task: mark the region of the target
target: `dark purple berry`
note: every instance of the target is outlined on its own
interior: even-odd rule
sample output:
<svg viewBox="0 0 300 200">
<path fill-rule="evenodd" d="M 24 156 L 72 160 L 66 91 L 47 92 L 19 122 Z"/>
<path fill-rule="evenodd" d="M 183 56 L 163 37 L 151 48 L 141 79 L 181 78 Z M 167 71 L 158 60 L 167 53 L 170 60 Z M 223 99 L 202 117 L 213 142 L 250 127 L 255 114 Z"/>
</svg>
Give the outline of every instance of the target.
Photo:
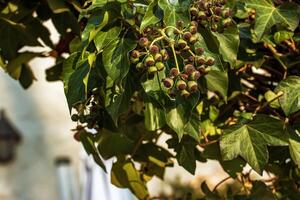
<svg viewBox="0 0 300 200">
<path fill-rule="evenodd" d="M 188 75 L 186 74 L 180 74 L 180 76 L 183 80 L 187 80 L 188 79 Z"/>
<path fill-rule="evenodd" d="M 184 23 L 182 20 L 178 20 L 176 23 L 176 25 L 178 28 L 182 28 L 184 24 Z"/>
<path fill-rule="evenodd" d="M 139 51 L 135 50 L 134 49 L 131 53 L 131 57 L 134 58 L 139 58 L 140 56 L 140 55 Z"/>
<path fill-rule="evenodd" d="M 172 68 L 170 71 L 170 76 L 173 76 L 174 77 L 178 76 L 180 72 L 179 71 L 177 68 Z"/>
<path fill-rule="evenodd" d="M 149 50 L 151 54 L 155 54 L 159 52 L 159 47 L 156 45 L 152 45 Z"/>
<path fill-rule="evenodd" d="M 181 39 L 179 39 L 178 42 L 178 46 L 180 49 L 184 49 L 187 45 L 187 42 L 185 40 Z"/>
<path fill-rule="evenodd" d="M 210 57 L 208 57 L 206 61 L 206 65 L 210 66 L 214 65 L 215 62 L 214 58 Z"/>
<path fill-rule="evenodd" d="M 145 60 L 145 65 L 149 67 L 154 65 L 155 63 L 155 61 L 152 55 L 149 55 Z"/>
<path fill-rule="evenodd" d="M 183 38 L 188 41 L 189 41 L 192 36 L 192 33 L 190 32 L 186 32 L 183 34 Z"/>
<path fill-rule="evenodd" d="M 198 65 L 202 65 L 206 63 L 206 60 L 204 56 L 197 56 L 196 58 L 196 62 Z"/>
<path fill-rule="evenodd" d="M 189 56 L 188 58 L 188 62 L 193 63 L 194 61 L 194 56 Z"/>
<path fill-rule="evenodd" d="M 192 64 L 188 64 L 184 66 L 184 70 L 185 74 L 189 75 L 193 73 L 195 70 L 194 66 Z"/>
<path fill-rule="evenodd" d="M 166 88 L 171 88 L 174 84 L 174 83 L 173 79 L 169 78 L 165 78 L 164 80 L 163 78 L 163 83 Z"/>
<path fill-rule="evenodd" d="M 197 55 L 202 55 L 204 52 L 205 51 L 204 48 L 200 47 L 198 48 L 196 48 L 195 51 Z"/>
<path fill-rule="evenodd" d="M 216 7 L 214 10 L 214 14 L 218 16 L 221 16 L 222 12 L 222 11 L 221 7 Z"/>
</svg>

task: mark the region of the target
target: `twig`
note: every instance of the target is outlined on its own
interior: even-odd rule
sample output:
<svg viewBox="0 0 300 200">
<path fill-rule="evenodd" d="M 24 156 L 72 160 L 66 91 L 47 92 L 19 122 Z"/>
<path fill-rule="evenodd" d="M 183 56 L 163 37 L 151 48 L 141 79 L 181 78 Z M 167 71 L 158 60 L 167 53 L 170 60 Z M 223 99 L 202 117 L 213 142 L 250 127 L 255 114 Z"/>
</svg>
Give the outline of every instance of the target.
<svg viewBox="0 0 300 200">
<path fill-rule="evenodd" d="M 222 180 L 213 188 L 213 192 L 215 192 L 218 187 L 225 182 L 231 178 L 229 175 L 228 177 Z"/>
<path fill-rule="evenodd" d="M 279 93 L 278 91 L 278 93 L 275 97 L 270 100 L 266 102 L 262 105 L 257 107 L 252 116 L 254 116 L 252 117 L 256 116 L 257 112 L 264 108 L 274 101 L 281 97 L 283 94 L 284 93 L 280 91 Z"/>
</svg>

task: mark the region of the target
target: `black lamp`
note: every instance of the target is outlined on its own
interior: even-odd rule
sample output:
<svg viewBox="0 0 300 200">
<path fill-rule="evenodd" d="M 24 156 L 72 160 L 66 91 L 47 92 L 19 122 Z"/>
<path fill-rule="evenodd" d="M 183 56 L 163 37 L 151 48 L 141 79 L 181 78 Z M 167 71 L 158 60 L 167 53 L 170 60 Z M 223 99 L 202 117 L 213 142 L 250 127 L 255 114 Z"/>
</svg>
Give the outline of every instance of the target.
<svg viewBox="0 0 300 200">
<path fill-rule="evenodd" d="M 3 110 L 0 110 L 0 164 L 4 164 L 9 162 L 13 160 L 15 156 L 15 152 L 16 146 L 21 140 L 21 136 L 14 126 L 11 123 L 5 115 L 5 114 Z"/>
</svg>

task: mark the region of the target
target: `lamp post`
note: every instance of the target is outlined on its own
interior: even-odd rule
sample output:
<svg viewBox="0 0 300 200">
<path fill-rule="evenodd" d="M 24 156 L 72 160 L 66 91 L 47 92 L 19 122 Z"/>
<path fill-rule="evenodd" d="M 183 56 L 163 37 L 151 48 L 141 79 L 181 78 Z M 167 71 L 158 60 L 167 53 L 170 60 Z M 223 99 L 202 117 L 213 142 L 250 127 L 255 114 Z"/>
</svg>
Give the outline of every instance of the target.
<svg viewBox="0 0 300 200">
<path fill-rule="evenodd" d="M 14 159 L 15 155 L 15 151 L 16 145 L 20 142 L 21 138 L 21 136 L 14 126 L 12 124 L 5 115 L 4 111 L 2 109 L 0 112 L 0 164 L 4 164 L 8 163 Z"/>
</svg>

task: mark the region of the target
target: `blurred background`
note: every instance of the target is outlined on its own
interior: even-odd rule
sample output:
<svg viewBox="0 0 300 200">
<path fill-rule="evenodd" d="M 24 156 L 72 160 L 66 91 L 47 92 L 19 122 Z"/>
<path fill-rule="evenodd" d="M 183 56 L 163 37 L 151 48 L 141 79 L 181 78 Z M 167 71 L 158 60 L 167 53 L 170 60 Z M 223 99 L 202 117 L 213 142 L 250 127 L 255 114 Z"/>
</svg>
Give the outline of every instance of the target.
<svg viewBox="0 0 300 200">
<path fill-rule="evenodd" d="M 37 200 L 41 199 L 46 200 L 88 200 L 101 199 L 105 200 L 130 199 L 135 199 L 128 190 L 121 190 L 116 188 L 110 184 L 109 175 L 102 172 L 84 152 L 80 144 L 73 137 L 71 130 L 76 125 L 71 121 L 66 100 L 64 94 L 62 82 L 47 82 L 45 76 L 45 70 L 54 65 L 54 60 L 50 58 L 39 58 L 31 61 L 31 65 L 35 74 L 37 80 L 28 90 L 24 90 L 17 81 L 13 80 L 1 70 L 0 73 L 0 110 L 3 109 L 8 122 L 14 126 L 21 139 L 19 143 L 10 146 L 15 149 L 15 157 L 7 163 L 0 163 L 0 200 Z M 196 176 L 193 176 L 180 167 L 168 168 L 165 177 L 165 183 L 156 178 L 150 181 L 148 185 L 152 197 L 163 196 L 167 196 L 177 194 L 180 196 L 183 190 L 195 189 L 200 192 L 200 183 L 205 180 L 212 190 L 220 181 L 227 179 L 218 189 L 225 189 L 233 182 L 221 168 L 217 162 L 211 161 L 204 164 L 198 164 Z M 47 21 L 47 25 L 51 31 L 51 38 L 55 44 L 60 36 L 55 32 L 52 23 Z M 113 161 L 107 161 L 107 166 L 110 166 Z"/>
</svg>

